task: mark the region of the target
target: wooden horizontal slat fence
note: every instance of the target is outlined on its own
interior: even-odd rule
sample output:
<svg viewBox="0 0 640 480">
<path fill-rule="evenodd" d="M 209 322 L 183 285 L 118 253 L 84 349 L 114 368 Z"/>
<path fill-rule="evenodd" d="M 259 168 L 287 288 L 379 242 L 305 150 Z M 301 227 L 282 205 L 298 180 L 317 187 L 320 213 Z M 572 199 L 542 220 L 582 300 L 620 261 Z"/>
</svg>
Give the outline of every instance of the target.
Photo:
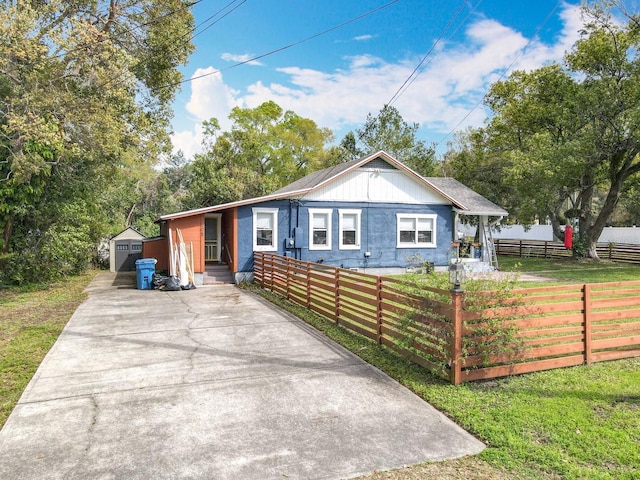
<svg viewBox="0 0 640 480">
<path fill-rule="evenodd" d="M 526 240 L 500 239 L 494 239 L 497 254 L 507 256 L 530 257 L 557 258 L 566 258 L 571 257 L 572 251 L 566 249 L 563 242 Z M 598 243 L 596 249 L 599 257 L 604 260 L 627 263 L 636 263 L 640 264 L 640 245 L 633 244 L 607 243 Z"/>
<path fill-rule="evenodd" d="M 254 252 L 254 279 L 264 288 L 277 293 L 339 324 L 392 349 L 457 385 L 462 382 L 630 357 L 640 356 L 640 281 L 613 283 L 544 287 L 514 290 L 507 297 L 496 292 L 478 294 L 473 298 L 465 298 L 465 293 L 422 287 L 420 296 L 406 292 L 400 279 L 362 273 L 262 252 Z"/>
</svg>

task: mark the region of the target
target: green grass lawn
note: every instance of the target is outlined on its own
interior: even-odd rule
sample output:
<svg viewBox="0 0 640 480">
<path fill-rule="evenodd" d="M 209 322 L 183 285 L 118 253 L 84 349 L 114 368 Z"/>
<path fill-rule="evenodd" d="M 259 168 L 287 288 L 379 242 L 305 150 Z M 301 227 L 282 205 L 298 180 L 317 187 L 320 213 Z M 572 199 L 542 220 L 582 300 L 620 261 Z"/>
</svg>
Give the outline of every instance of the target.
<svg viewBox="0 0 640 480">
<path fill-rule="evenodd" d="M 640 280 L 640 265 L 617 263 L 605 261 L 595 262 L 587 260 L 575 260 L 571 258 L 561 259 L 527 258 L 500 256 L 499 263 L 501 271 L 520 273 L 529 273 L 541 276 L 562 283 L 593 283 L 627 281 Z"/>
<path fill-rule="evenodd" d="M 29 290 L 9 289 L 0 291 L 0 427 L 3 425 L 30 380 L 44 357 L 58 337 L 67 322 L 77 307 L 87 296 L 82 292 L 94 275 L 94 271 L 85 275 L 69 279 L 47 287 L 35 288 Z"/>
</svg>

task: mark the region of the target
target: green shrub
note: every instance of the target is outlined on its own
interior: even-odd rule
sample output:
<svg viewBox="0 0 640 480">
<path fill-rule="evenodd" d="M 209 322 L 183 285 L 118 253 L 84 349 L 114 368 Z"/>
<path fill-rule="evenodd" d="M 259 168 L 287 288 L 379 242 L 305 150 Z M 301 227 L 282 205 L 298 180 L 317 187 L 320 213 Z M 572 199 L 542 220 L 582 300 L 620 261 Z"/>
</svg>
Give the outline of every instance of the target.
<svg viewBox="0 0 640 480">
<path fill-rule="evenodd" d="M 21 285 L 29 283 L 43 283 L 80 273 L 86 269 L 92 259 L 95 248 L 86 228 L 82 227 L 54 225 L 42 234 L 31 233 L 12 254 L 4 257 L 5 264 L 0 275 L 0 283 L 12 285 Z"/>
</svg>

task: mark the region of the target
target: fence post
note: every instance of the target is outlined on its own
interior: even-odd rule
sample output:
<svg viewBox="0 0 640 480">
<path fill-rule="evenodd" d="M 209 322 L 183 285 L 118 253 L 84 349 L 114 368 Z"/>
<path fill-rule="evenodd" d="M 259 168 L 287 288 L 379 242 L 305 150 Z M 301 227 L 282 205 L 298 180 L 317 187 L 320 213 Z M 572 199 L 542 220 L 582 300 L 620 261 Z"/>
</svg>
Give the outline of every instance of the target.
<svg viewBox="0 0 640 480">
<path fill-rule="evenodd" d="M 591 314 L 591 287 L 588 283 L 583 286 L 583 317 L 584 339 L 585 363 L 588 365 L 592 363 L 592 337 Z"/>
<path fill-rule="evenodd" d="M 451 290 L 451 297 L 452 315 L 451 322 L 452 328 L 451 351 L 450 381 L 453 385 L 457 385 L 461 383 L 461 379 L 462 367 L 461 363 L 462 349 L 462 313 L 463 291 Z"/>
<path fill-rule="evenodd" d="M 519 257 L 522 258 L 522 240 L 520 240 L 519 243 Z"/>
<path fill-rule="evenodd" d="M 275 259 L 273 255 L 274 254 L 268 254 L 269 261 L 270 267 L 270 290 L 274 292 L 275 278 L 276 274 L 275 273 Z"/>
<path fill-rule="evenodd" d="M 262 256 L 263 260 L 264 280 L 264 288 L 269 290 L 270 286 L 270 282 L 272 273 L 273 273 L 269 265 L 269 260 L 267 254 L 263 253 Z"/>
<path fill-rule="evenodd" d="M 291 257 L 286 257 L 286 278 L 285 282 L 286 288 L 286 297 L 289 301 L 291 297 L 290 294 L 290 263 Z"/>
<path fill-rule="evenodd" d="M 306 268 L 306 305 L 307 309 L 311 309 L 311 263 L 307 261 Z"/>
<path fill-rule="evenodd" d="M 260 256 L 260 252 L 254 252 L 254 265 L 256 265 L 256 269 L 259 273 L 253 277 L 258 281 L 258 283 L 262 286 L 264 286 L 264 270 L 262 262 L 262 257 Z"/>
<path fill-rule="evenodd" d="M 335 302 L 334 309 L 335 322 L 338 326 L 340 318 L 340 284 L 339 286 L 340 269 L 335 267 L 334 274 L 334 300 Z"/>
<path fill-rule="evenodd" d="M 382 328 L 383 324 L 382 301 L 382 291 L 383 285 L 382 278 L 379 274 L 376 281 L 377 297 L 376 303 L 377 321 L 377 342 L 380 346 L 382 343 L 382 339 L 383 335 Z"/>
</svg>

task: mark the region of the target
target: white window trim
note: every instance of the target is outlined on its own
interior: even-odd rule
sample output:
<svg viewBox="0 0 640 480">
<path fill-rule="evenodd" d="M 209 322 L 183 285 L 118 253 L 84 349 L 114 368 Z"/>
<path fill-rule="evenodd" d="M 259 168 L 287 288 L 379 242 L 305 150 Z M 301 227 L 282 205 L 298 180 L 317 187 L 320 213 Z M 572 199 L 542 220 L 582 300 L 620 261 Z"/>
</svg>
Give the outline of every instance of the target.
<svg viewBox="0 0 640 480">
<path fill-rule="evenodd" d="M 253 240 L 253 251 L 278 251 L 278 208 L 252 208 L 253 218 L 253 226 L 252 230 Z M 257 213 L 268 213 L 272 215 L 273 223 L 273 245 L 257 245 Z"/>
<path fill-rule="evenodd" d="M 437 215 L 433 214 L 423 214 L 401 213 L 397 213 L 396 215 L 397 223 L 396 221 L 397 239 L 397 248 L 436 248 L 437 246 L 436 242 L 437 236 Z M 419 219 L 431 219 L 433 223 L 432 238 L 432 242 L 428 243 L 418 243 L 417 232 L 416 233 L 416 241 L 411 243 L 407 242 L 400 242 L 400 219 L 415 219 L 416 221 Z"/>
<path fill-rule="evenodd" d="M 359 250 L 361 247 L 361 209 L 339 209 L 339 249 L 344 250 Z M 356 232 L 355 245 L 347 245 L 343 244 L 343 217 L 345 214 L 350 215 L 356 215 Z"/>
<path fill-rule="evenodd" d="M 332 250 L 332 217 L 333 209 L 323 209 L 309 208 L 308 212 L 309 214 L 309 250 Z M 313 245 L 313 219 L 314 215 L 327 215 L 327 245 Z"/>
</svg>

